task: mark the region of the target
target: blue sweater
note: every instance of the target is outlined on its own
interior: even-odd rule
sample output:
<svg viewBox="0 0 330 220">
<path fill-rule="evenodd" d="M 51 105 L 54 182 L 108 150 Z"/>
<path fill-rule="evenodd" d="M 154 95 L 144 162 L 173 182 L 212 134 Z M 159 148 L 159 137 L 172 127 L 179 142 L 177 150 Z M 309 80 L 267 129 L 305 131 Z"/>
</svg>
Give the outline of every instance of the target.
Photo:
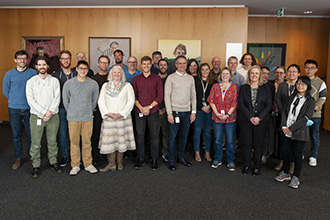
<svg viewBox="0 0 330 220">
<path fill-rule="evenodd" d="M 37 75 L 37 71 L 33 69 L 29 68 L 22 72 L 20 72 L 15 68 L 10 70 L 5 74 L 5 76 L 3 80 L 3 94 L 7 97 L 9 105 L 9 108 L 18 109 L 30 109 L 30 108 L 27 102 L 26 95 L 26 83 L 29 79 L 35 75 Z"/>
</svg>

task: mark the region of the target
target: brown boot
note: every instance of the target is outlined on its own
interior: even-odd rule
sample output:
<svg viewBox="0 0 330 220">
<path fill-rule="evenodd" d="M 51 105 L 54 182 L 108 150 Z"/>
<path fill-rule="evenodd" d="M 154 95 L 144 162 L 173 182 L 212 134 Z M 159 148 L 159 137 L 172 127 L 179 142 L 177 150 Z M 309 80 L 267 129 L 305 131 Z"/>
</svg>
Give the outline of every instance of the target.
<svg viewBox="0 0 330 220">
<path fill-rule="evenodd" d="M 201 162 L 202 161 L 200 156 L 200 152 L 198 151 L 196 151 L 195 154 L 195 161 L 197 162 Z"/>
<path fill-rule="evenodd" d="M 12 166 L 12 169 L 15 170 L 19 168 L 22 164 L 22 158 L 18 158 L 20 159 L 16 159 L 16 160 Z"/>
<path fill-rule="evenodd" d="M 290 164 L 290 166 L 289 173 L 292 174 L 294 173 L 294 169 L 295 165 L 292 161 Z"/>
<path fill-rule="evenodd" d="M 123 164 L 123 157 L 124 153 L 122 152 L 118 152 L 117 150 L 117 168 L 120 172 L 121 171 L 124 169 Z"/>
<path fill-rule="evenodd" d="M 213 161 L 212 160 L 211 155 L 210 157 L 210 152 L 205 152 L 205 159 L 209 162 Z"/>
<path fill-rule="evenodd" d="M 274 170 L 279 171 L 282 169 L 283 165 L 283 160 L 280 160 L 276 165 L 274 168 Z"/>
<path fill-rule="evenodd" d="M 115 163 L 115 151 L 114 153 L 108 154 L 107 155 L 108 165 L 103 168 L 100 169 L 101 172 L 107 172 L 113 170 L 117 169 L 116 168 Z"/>
</svg>

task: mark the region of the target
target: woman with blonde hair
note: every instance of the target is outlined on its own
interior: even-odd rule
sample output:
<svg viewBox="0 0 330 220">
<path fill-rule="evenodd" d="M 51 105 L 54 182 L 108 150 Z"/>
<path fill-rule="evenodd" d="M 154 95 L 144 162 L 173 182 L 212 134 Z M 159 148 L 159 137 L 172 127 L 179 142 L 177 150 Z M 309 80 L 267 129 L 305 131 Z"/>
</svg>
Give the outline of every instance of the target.
<svg viewBox="0 0 330 220">
<path fill-rule="evenodd" d="M 125 75 L 123 69 L 119 66 L 114 66 L 111 70 L 108 77 L 109 81 L 108 83 L 104 83 L 101 89 L 98 104 L 103 119 L 99 144 L 100 154 L 107 154 L 108 163 L 104 168 L 100 169 L 101 172 L 105 172 L 116 169 L 116 160 L 117 162 L 117 170 L 123 170 L 123 166 L 122 161 L 124 152 L 128 150 L 136 150 L 131 116 L 131 112 L 134 106 L 135 100 L 134 91 L 130 83 L 125 82 Z"/>
</svg>

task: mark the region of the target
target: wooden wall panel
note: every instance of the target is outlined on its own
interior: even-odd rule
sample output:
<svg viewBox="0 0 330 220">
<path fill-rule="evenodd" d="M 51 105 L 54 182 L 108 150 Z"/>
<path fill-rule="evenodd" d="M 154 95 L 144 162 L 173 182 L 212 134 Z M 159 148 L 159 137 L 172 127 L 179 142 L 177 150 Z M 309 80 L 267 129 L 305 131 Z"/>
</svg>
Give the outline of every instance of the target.
<svg viewBox="0 0 330 220">
<path fill-rule="evenodd" d="M 329 131 L 330 131 L 330 76 L 326 78 L 327 90 L 327 100 L 324 105 L 324 119 L 323 128 Z M 328 57 L 327 72 L 329 76 L 330 74 L 330 27 L 329 29 L 329 37 L 328 42 L 329 40 L 328 53 Z"/>
<path fill-rule="evenodd" d="M 64 36 L 65 49 L 69 50 L 74 54 L 80 51 L 85 51 L 88 55 L 88 37 L 132 37 L 132 54 L 139 59 L 145 55 L 150 55 L 158 46 L 158 39 L 202 39 L 202 62 L 210 62 L 213 56 L 219 56 L 223 61 L 225 58 L 225 46 L 227 42 L 235 43 L 240 42 L 246 44 L 247 40 L 248 14 L 248 8 L 200 8 L 150 9 L 108 9 L 0 9 L 0 40 L 1 44 L 0 49 L 0 82 L 2 86 L 2 80 L 6 71 L 16 66 L 13 60 L 14 53 L 21 48 L 21 36 Z M 7 100 L 1 92 L 0 99 L 1 108 L 0 115 L 0 121 L 8 121 L 7 104 Z"/>
</svg>

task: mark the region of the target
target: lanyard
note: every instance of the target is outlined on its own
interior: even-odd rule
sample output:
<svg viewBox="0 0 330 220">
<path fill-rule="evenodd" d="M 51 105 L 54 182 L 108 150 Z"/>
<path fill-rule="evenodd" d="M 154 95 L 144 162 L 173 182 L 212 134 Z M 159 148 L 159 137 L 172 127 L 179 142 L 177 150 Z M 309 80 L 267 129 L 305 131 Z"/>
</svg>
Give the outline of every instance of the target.
<svg viewBox="0 0 330 220">
<path fill-rule="evenodd" d="M 71 70 L 69 75 L 64 74 L 66 77 L 66 81 L 69 79 L 73 78 L 73 74 Z M 63 70 L 61 68 L 60 77 L 58 78 L 62 79 Z"/>
<path fill-rule="evenodd" d="M 208 82 L 207 82 L 205 87 L 204 84 L 202 80 L 201 81 L 203 92 L 203 96 L 202 101 L 205 102 L 205 94 L 208 86 Z"/>
<path fill-rule="evenodd" d="M 290 90 L 290 84 L 288 82 L 288 94 L 289 98 L 294 92 L 295 90 L 295 86 L 293 89 L 291 93 Z"/>
<path fill-rule="evenodd" d="M 231 85 L 231 83 L 228 83 L 226 90 L 223 92 L 222 85 L 222 83 L 220 83 L 221 93 L 222 97 L 222 101 L 224 101 L 224 98 L 227 91 Z"/>
</svg>

